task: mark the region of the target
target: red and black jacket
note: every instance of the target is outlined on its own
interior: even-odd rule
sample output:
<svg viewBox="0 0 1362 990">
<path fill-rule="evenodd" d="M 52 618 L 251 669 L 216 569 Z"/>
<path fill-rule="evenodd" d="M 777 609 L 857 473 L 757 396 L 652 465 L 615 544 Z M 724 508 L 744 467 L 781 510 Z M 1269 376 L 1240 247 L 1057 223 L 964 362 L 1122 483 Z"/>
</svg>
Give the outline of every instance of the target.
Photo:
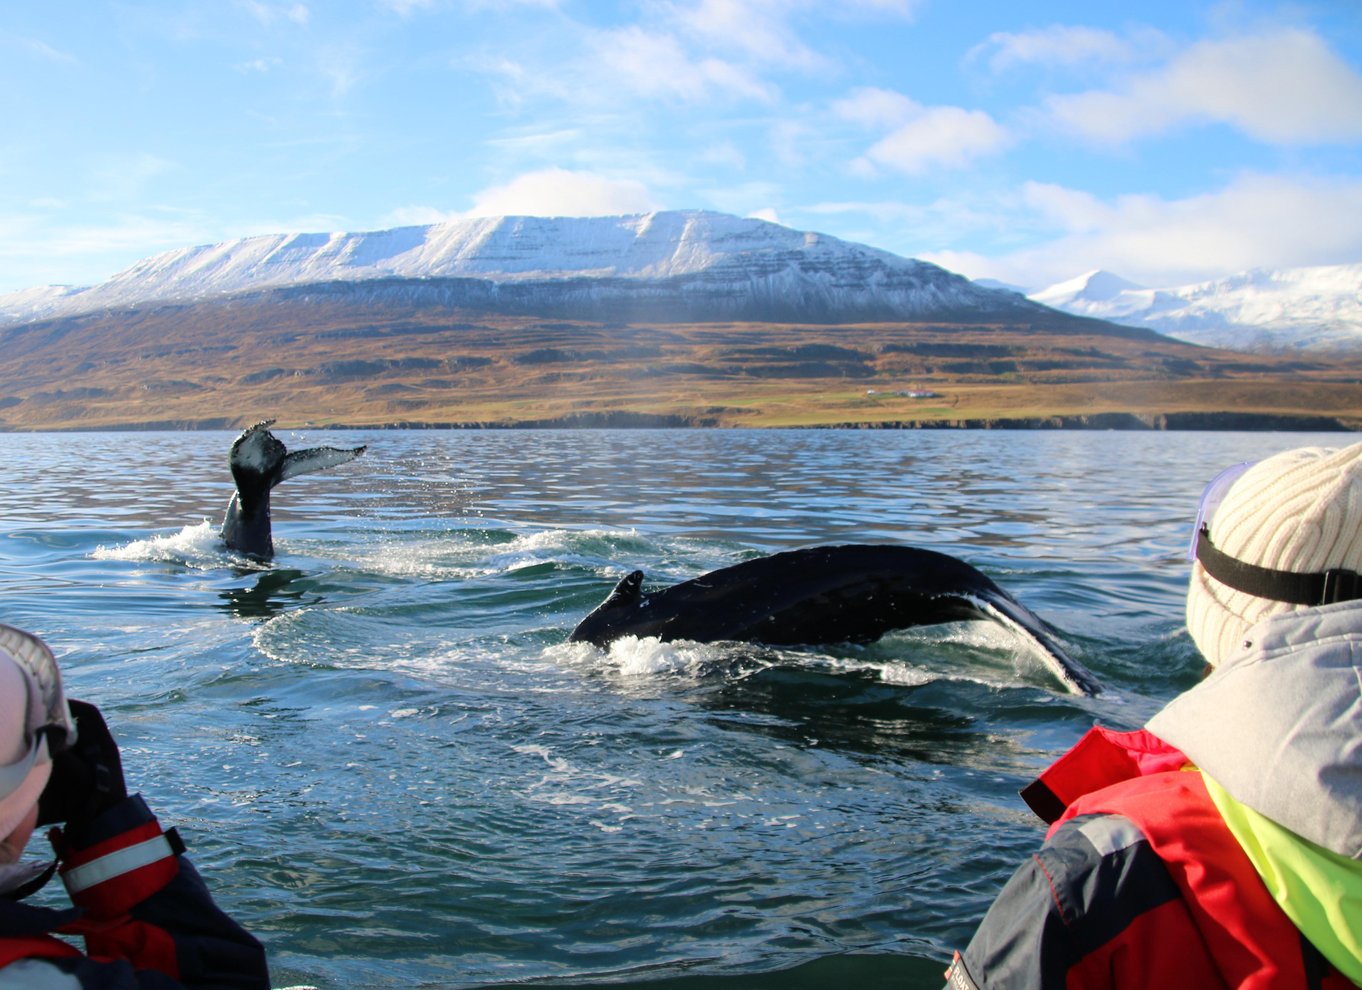
<svg viewBox="0 0 1362 990">
<path fill-rule="evenodd" d="M 970 943 L 946 974 L 951 990 L 989 990 L 993 988 L 1160 988 L 1164 990 L 1301 990 L 1351 987 L 1352 983 L 1333 971 L 1275 903 L 1210 799 L 1201 777 L 1181 753 L 1146 731 L 1118 733 L 1096 727 L 1022 795 L 1051 826 L 1045 845 L 1015 873 L 993 904 Z"/>
<path fill-rule="evenodd" d="M 44 908 L 13 900 L 0 900 L 0 982 L 26 971 L 36 978 L 39 972 L 68 974 L 81 988 L 111 988 L 261 990 L 270 986 L 263 947 L 216 906 L 173 831 L 165 834 L 140 797 L 135 795 L 109 810 L 87 828 L 52 832 L 61 865 L 59 871 L 75 906 L 68 909 Z M 59 936 L 83 938 L 85 953 Z"/>
</svg>

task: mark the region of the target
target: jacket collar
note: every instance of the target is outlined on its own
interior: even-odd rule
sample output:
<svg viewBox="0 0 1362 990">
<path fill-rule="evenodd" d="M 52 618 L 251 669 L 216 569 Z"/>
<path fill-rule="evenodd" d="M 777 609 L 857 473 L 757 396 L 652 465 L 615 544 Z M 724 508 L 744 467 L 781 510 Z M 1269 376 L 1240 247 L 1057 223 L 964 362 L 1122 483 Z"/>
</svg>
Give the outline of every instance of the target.
<svg viewBox="0 0 1362 990">
<path fill-rule="evenodd" d="M 1236 800 L 1304 838 L 1338 854 L 1355 859 L 1362 858 L 1362 602 L 1346 602 L 1275 615 L 1250 628 L 1243 646 L 1200 684 L 1175 698 L 1146 725 L 1149 730 L 1186 754 Z"/>
</svg>

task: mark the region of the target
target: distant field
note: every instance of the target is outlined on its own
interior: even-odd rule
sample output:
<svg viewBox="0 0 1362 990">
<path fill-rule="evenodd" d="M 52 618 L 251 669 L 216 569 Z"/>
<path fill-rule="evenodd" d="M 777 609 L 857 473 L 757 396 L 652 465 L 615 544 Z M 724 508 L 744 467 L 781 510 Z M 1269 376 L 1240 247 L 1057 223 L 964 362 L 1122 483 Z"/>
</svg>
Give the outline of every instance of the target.
<svg viewBox="0 0 1362 990">
<path fill-rule="evenodd" d="M 631 325 L 427 310 L 377 311 L 325 301 L 288 306 L 243 302 L 104 314 L 0 331 L 0 430 L 234 427 L 272 416 L 283 426 L 509 426 L 530 424 L 754 426 L 911 425 L 1121 425 L 1120 417 L 1176 427 L 1230 417 L 1322 417 L 1347 429 L 1362 428 L 1362 358 L 1261 356 L 1200 348 L 1136 331 L 1082 332 L 1063 326 L 871 324 L 846 326 L 765 324 Z"/>
</svg>

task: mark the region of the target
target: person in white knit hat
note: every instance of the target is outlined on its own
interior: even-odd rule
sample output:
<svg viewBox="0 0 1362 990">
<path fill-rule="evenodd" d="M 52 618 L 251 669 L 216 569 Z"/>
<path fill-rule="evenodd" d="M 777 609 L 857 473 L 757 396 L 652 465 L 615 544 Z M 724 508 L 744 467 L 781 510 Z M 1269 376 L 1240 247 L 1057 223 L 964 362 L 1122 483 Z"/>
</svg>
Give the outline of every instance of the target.
<svg viewBox="0 0 1362 990">
<path fill-rule="evenodd" d="M 1354 578 L 1362 569 L 1362 443 L 1340 449 L 1309 447 L 1287 451 L 1251 465 L 1241 465 L 1220 476 L 1225 493 L 1209 492 L 1215 503 L 1202 508 L 1203 524 L 1196 533 L 1195 562 L 1187 596 L 1187 630 L 1212 667 L 1243 646 L 1248 628 L 1268 616 L 1328 602 L 1358 591 Z"/>
<path fill-rule="evenodd" d="M 1192 570 L 1186 604 L 1187 629 L 1209 666 L 1204 681 L 1175 698 L 1140 731 L 1118 732 L 1095 726 L 1021 794 L 1050 828 L 1043 846 L 1009 881 L 945 976 L 952 990 L 983 988 L 1284 988 L 1288 990 L 1362 986 L 1362 443 L 1342 448 L 1303 447 L 1227 470 L 1208 486 L 1194 529 Z"/>
<path fill-rule="evenodd" d="M 224 988 L 269 990 L 263 947 L 216 907 L 173 830 L 164 832 L 139 795 L 127 795 L 119 751 L 97 707 L 65 697 L 56 659 L 40 638 L 0 624 L 0 987 L 87 988 Z M 64 910 L 27 905 L 23 899 L 40 888 L 56 873 L 60 875 L 74 906 Z M 49 834 L 57 860 L 27 864 L 20 862 L 36 825 L 61 825 Z M 86 954 L 71 945 L 70 936 L 84 938 Z"/>
</svg>

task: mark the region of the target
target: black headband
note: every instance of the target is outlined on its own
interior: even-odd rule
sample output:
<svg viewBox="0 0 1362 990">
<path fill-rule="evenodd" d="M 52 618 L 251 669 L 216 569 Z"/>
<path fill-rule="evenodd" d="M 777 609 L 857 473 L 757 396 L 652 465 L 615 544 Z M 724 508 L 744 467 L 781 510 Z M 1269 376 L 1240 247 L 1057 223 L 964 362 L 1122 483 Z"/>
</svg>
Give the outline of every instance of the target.
<svg viewBox="0 0 1362 990">
<path fill-rule="evenodd" d="M 1353 571 L 1339 568 L 1322 572 L 1300 573 L 1272 569 L 1246 563 L 1224 553 L 1212 544 L 1207 525 L 1203 525 L 1198 533 L 1195 555 L 1209 575 L 1228 587 L 1254 596 L 1292 604 L 1311 606 L 1362 599 L 1362 576 Z"/>
</svg>

